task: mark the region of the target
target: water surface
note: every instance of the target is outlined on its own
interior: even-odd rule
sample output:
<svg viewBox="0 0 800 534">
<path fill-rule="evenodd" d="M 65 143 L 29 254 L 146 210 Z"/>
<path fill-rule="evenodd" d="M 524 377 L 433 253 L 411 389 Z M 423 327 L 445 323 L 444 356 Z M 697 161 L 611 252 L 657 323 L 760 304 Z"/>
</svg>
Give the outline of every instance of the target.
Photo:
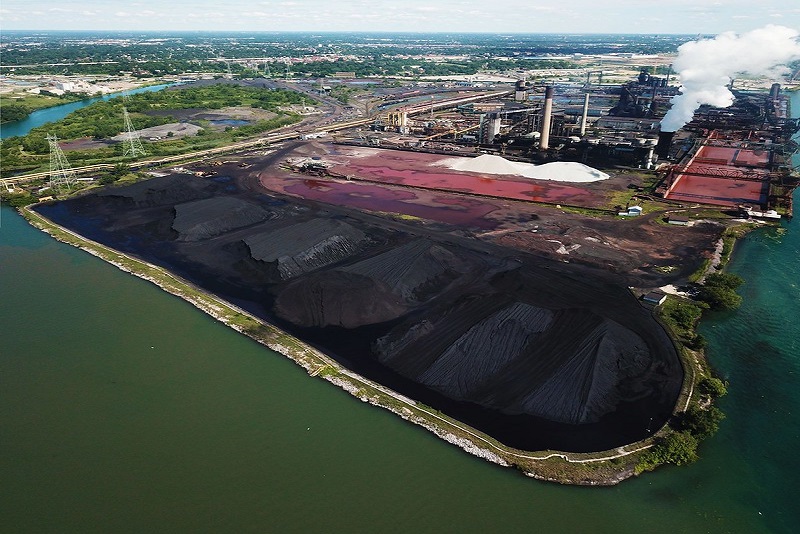
<svg viewBox="0 0 800 534">
<path fill-rule="evenodd" d="M 43 125 L 50 122 L 54 122 L 62 119 L 72 112 L 102 100 L 109 100 L 113 98 L 120 97 L 124 93 L 112 93 L 106 95 L 84 99 L 79 101 L 36 110 L 24 119 L 0 125 L 0 138 L 5 138 L 25 135 L 32 129 Z M 133 89 L 125 92 L 128 94 L 135 94 L 145 92 L 155 92 L 175 84 L 162 84 Z"/>
</svg>

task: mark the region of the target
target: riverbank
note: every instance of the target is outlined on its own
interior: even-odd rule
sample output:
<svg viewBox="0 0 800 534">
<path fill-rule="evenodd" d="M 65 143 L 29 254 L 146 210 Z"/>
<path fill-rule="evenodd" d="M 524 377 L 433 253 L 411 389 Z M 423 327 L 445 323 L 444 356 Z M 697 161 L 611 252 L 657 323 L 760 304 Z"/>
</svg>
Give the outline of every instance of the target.
<svg viewBox="0 0 800 534">
<path fill-rule="evenodd" d="M 27 207 L 20 211 L 31 224 L 61 241 L 82 249 L 134 275 L 154 283 L 166 291 L 185 300 L 221 322 L 291 359 L 312 375 L 325 379 L 364 401 L 389 410 L 406 420 L 423 427 L 445 440 L 476 456 L 500 465 L 516 467 L 529 477 L 567 484 L 592 485 L 611 485 L 634 476 L 642 454 L 653 446 L 654 438 L 662 437 L 670 432 L 667 426 L 653 434 L 652 438 L 608 451 L 593 453 L 567 453 L 556 451 L 523 451 L 507 447 L 488 436 L 411 399 L 403 396 L 344 368 L 338 363 L 302 341 L 201 289 L 157 266 L 141 261 L 92 241 L 55 224 Z M 688 406 L 694 387 L 693 380 L 685 380 L 679 406 Z"/>
<path fill-rule="evenodd" d="M 106 101 L 124 95 L 131 95 L 146 92 L 155 92 L 176 84 L 176 82 L 166 83 L 152 80 L 134 85 L 123 85 L 113 91 L 93 96 L 87 94 L 79 98 L 69 98 L 70 93 L 65 94 L 66 100 L 59 97 L 41 97 L 51 99 L 53 105 L 37 105 L 31 108 L 26 116 L 17 120 L 2 123 L 0 131 L 0 138 L 5 139 L 12 137 L 20 137 L 28 134 L 31 129 L 60 120 L 75 111 L 99 101 Z M 39 100 L 44 104 L 48 100 Z M 8 95 L 4 95 L 4 99 L 8 99 Z"/>
<path fill-rule="evenodd" d="M 149 87 L 166 83 L 155 78 L 139 79 L 116 78 L 112 76 L 49 76 L 44 78 L 40 76 L 26 76 L 16 77 L 2 76 L 0 80 L 0 94 L 5 102 L 0 108 L 11 105 L 21 106 L 26 112 L 25 116 L 14 115 L 13 119 L 6 119 L 4 113 L 0 121 L 1 125 L 14 127 L 17 122 L 26 120 L 34 112 L 72 103 L 90 100 L 95 100 L 104 96 L 110 97 L 137 92 Z M 69 92 L 57 87 L 71 87 Z"/>
</svg>

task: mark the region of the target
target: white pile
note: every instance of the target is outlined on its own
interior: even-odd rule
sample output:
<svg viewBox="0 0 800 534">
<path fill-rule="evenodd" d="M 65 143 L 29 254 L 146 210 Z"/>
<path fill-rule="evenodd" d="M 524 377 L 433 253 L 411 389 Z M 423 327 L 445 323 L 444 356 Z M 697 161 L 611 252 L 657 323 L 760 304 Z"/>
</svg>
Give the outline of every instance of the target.
<svg viewBox="0 0 800 534">
<path fill-rule="evenodd" d="M 455 170 L 473 173 L 518 176 L 535 179 L 570 182 L 591 182 L 608 179 L 609 175 L 591 167 L 575 162 L 553 162 L 537 166 L 529 163 L 512 162 L 500 156 L 486 154 L 473 158 L 462 157 L 450 158 L 440 161 L 435 164 Z"/>
</svg>

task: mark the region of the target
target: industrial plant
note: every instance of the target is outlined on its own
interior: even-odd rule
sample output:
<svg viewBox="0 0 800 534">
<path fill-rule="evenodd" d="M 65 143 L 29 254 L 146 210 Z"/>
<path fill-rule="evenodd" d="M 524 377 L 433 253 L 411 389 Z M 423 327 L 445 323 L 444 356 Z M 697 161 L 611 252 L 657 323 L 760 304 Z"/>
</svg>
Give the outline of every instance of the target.
<svg viewBox="0 0 800 534">
<path fill-rule="evenodd" d="M 662 131 L 661 122 L 680 89 L 670 73 L 660 78 L 643 69 L 637 78 L 622 85 L 591 82 L 588 76 L 585 84 L 537 84 L 521 80 L 505 91 L 498 90 L 492 99 L 463 96 L 463 102 L 454 101 L 451 94 L 440 102 L 441 95 L 417 91 L 399 95 L 384 105 L 392 110 L 377 116 L 371 125 L 356 136 L 338 136 L 338 142 L 412 151 L 473 156 L 492 153 L 512 162 L 543 164 L 551 162 L 576 162 L 595 167 L 651 170 L 657 173 L 658 183 L 652 194 L 668 204 L 706 204 L 728 208 L 750 208 L 750 215 L 774 218 L 778 214 L 792 215 L 791 192 L 798 181 L 792 175 L 791 156 L 798 147 L 791 138 L 798 130 L 798 121 L 788 116 L 788 98 L 776 83 L 768 93 L 732 89 L 736 101 L 729 108 L 700 107 L 692 120 L 677 132 Z"/>
</svg>

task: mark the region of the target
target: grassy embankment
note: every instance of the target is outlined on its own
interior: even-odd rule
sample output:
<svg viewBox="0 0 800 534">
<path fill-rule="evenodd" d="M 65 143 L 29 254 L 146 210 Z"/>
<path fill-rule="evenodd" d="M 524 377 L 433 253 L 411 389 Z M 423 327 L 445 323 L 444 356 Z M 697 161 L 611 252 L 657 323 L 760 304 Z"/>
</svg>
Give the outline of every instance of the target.
<svg viewBox="0 0 800 534">
<path fill-rule="evenodd" d="M 84 93 L 66 93 L 60 96 L 44 94 L 16 93 L 9 94 L 4 94 L 0 101 L 0 123 L 4 123 L 17 121 L 25 119 L 31 113 L 37 110 L 83 100 L 92 96 Z"/>
<path fill-rule="evenodd" d="M 744 223 L 729 227 L 722 233 L 719 262 L 712 266 L 708 260 L 690 278 L 691 283 L 703 279 L 703 284 L 696 289 L 696 295 L 692 299 L 670 294 L 657 311 L 657 317 L 674 341 L 686 375 L 674 415 L 651 449 L 642 454 L 636 466 L 636 473 L 651 470 L 664 463 L 685 464 L 698 460 L 698 447 L 701 442 L 715 434 L 724 415 L 714 404 L 715 399 L 726 394 L 727 385 L 715 376 L 705 356 L 706 341 L 696 330 L 700 320 L 708 311 L 721 310 L 734 310 L 741 304 L 741 298 L 735 291 L 745 281 L 736 275 L 721 270 L 730 260 L 736 241 L 760 223 Z"/>
</svg>

